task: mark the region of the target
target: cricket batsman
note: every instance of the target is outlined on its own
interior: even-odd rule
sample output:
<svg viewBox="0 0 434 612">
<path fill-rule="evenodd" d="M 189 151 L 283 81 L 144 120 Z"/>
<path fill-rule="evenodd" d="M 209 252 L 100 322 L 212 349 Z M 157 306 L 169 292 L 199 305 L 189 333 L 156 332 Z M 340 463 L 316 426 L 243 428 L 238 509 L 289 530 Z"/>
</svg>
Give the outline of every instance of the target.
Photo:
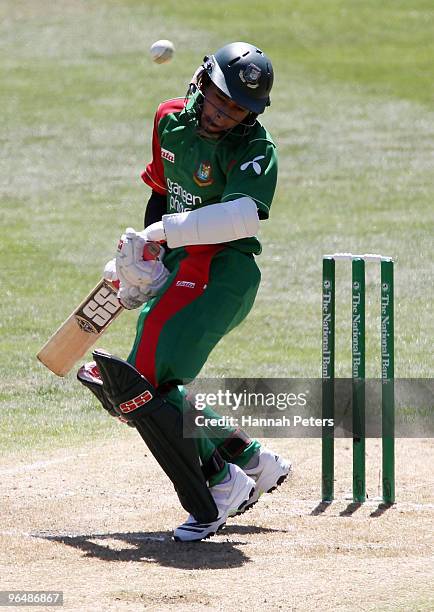
<svg viewBox="0 0 434 612">
<path fill-rule="evenodd" d="M 255 259 L 262 251 L 256 235 L 261 221 L 268 218 L 277 180 L 277 156 L 274 141 L 258 119 L 269 104 L 274 72 L 270 60 L 258 47 L 242 42 L 235 42 L 224 46 L 205 59 L 196 71 L 186 96 L 162 102 L 156 111 L 152 139 L 152 158 L 141 177 L 152 190 L 145 212 L 145 229 L 137 232 L 129 227 L 121 239 L 115 259 L 106 266 L 105 277 L 118 284 L 118 297 L 124 307 L 129 309 L 141 307 L 135 341 L 127 361 L 99 351 L 94 352 L 95 361 L 85 365 L 78 372 L 78 379 L 93 392 L 109 412 L 134 426 L 172 482 L 188 517 L 173 533 L 176 541 L 197 541 L 210 537 L 225 525 L 228 517 L 246 511 L 257 502 L 261 494 L 277 488 L 290 472 L 292 465 L 240 430 L 231 427 L 205 428 L 195 437 L 183 436 L 183 426 L 194 410 L 182 386 L 197 377 L 213 349 L 222 338 L 243 321 L 253 306 L 260 281 L 260 273 Z M 144 258 L 144 253 L 151 243 L 160 245 L 158 258 Z M 201 414 L 213 419 L 219 416 L 208 407 Z"/>
</svg>

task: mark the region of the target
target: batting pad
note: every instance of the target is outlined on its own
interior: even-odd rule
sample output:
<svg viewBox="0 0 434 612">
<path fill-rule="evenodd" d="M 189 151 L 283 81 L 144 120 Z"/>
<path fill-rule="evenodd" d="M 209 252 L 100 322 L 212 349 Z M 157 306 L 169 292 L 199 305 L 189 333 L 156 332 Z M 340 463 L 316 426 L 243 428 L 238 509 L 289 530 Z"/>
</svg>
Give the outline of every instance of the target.
<svg viewBox="0 0 434 612">
<path fill-rule="evenodd" d="M 119 414 L 128 420 L 133 421 L 139 433 L 153 455 L 173 484 L 183 507 L 200 523 L 214 522 L 218 516 L 218 510 L 208 488 L 201 466 L 195 440 L 183 437 L 183 416 L 178 409 L 159 395 L 151 384 L 142 376 L 138 370 L 125 361 L 102 351 L 94 351 L 93 356 L 99 369 L 106 394 Z"/>
</svg>

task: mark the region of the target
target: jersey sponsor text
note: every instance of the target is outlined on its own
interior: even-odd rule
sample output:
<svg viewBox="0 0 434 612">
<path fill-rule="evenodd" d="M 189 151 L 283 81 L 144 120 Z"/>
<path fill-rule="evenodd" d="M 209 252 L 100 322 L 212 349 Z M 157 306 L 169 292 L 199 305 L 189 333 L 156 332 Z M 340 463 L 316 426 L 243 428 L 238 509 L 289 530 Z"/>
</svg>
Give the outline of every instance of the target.
<svg viewBox="0 0 434 612">
<path fill-rule="evenodd" d="M 175 154 L 167 149 L 161 148 L 161 157 L 172 163 L 176 162 L 175 161 Z"/>
<path fill-rule="evenodd" d="M 202 203 L 202 198 L 189 192 L 178 183 L 167 178 L 166 178 L 169 200 L 168 198 L 169 210 L 171 212 L 182 212 L 191 210 Z"/>
</svg>

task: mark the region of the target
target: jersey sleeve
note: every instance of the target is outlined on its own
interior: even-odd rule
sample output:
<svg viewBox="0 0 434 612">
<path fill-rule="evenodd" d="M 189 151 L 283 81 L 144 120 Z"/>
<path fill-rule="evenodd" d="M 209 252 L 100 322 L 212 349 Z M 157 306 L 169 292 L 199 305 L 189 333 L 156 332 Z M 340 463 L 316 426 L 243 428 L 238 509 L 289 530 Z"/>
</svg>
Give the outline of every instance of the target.
<svg viewBox="0 0 434 612">
<path fill-rule="evenodd" d="M 155 115 L 153 128 L 152 141 L 152 160 L 146 167 L 144 171 L 141 175 L 142 180 L 154 191 L 155 191 L 161 195 L 166 195 L 167 191 L 166 186 L 166 182 L 164 176 L 164 169 L 161 156 L 161 147 L 158 129 L 159 122 L 162 114 L 160 105 Z"/>
<path fill-rule="evenodd" d="M 161 125 L 162 119 L 180 111 L 184 108 L 186 102 L 185 98 L 175 98 L 164 101 L 160 104 L 155 115 L 153 128 L 152 141 L 152 160 L 141 175 L 142 180 L 154 190 L 161 195 L 166 195 L 167 191 L 162 154 L 164 150 L 161 145 Z"/>
<path fill-rule="evenodd" d="M 256 202 L 260 219 L 267 219 L 277 183 L 277 157 L 276 148 L 273 142 L 265 138 L 259 138 L 250 142 L 242 156 L 236 160 L 228 174 L 226 186 L 221 201 L 228 201 L 245 196 L 249 196 Z"/>
</svg>

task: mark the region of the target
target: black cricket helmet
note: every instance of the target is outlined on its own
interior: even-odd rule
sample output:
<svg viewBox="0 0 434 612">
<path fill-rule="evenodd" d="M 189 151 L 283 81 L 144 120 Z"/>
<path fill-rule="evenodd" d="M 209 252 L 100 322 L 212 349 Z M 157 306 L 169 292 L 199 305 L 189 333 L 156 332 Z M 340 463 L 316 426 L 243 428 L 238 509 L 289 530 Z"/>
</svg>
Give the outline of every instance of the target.
<svg viewBox="0 0 434 612">
<path fill-rule="evenodd" d="M 235 102 L 255 114 L 261 114 L 270 103 L 269 95 L 273 84 L 273 69 L 270 59 L 257 47 L 244 42 L 235 42 L 226 45 L 219 49 L 215 54 L 205 58 L 203 66 L 210 79 L 221 91 Z"/>
</svg>

